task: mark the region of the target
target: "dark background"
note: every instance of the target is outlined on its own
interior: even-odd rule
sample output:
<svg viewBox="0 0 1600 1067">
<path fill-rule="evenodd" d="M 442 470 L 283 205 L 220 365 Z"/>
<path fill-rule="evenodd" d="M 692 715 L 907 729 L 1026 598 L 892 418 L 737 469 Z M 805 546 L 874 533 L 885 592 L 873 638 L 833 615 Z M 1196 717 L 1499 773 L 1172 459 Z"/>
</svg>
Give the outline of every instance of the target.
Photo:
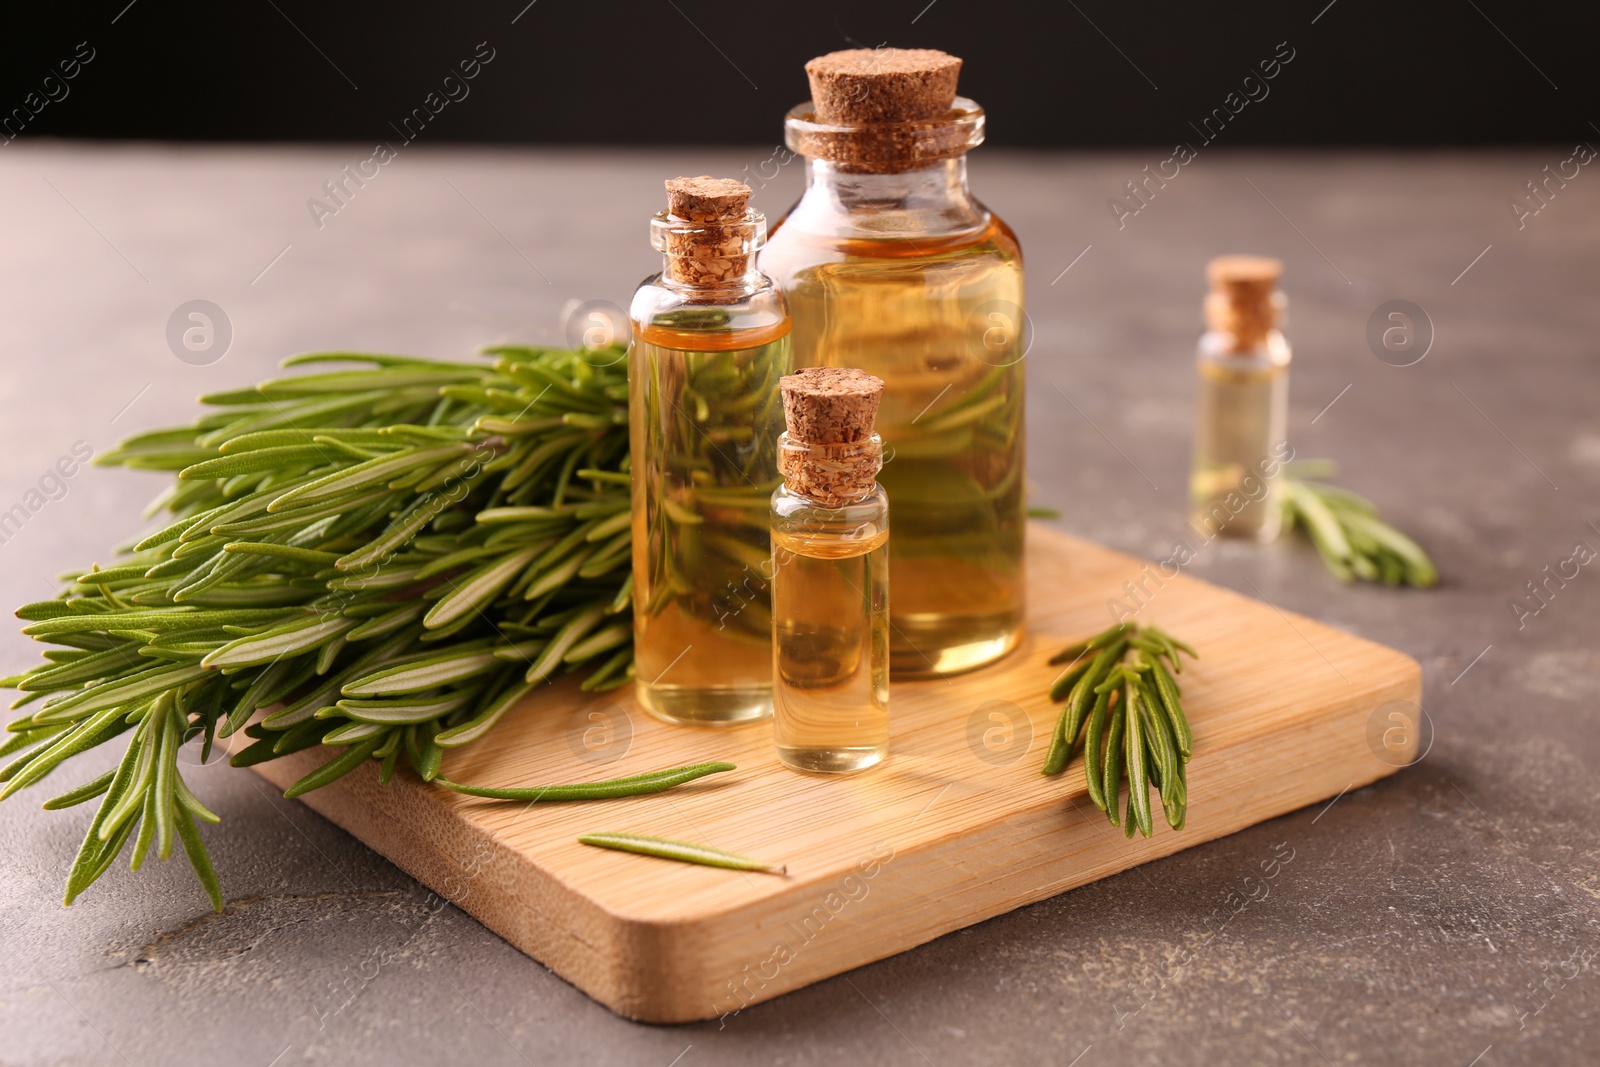
<svg viewBox="0 0 1600 1067">
<path fill-rule="evenodd" d="M 419 138 L 430 143 L 777 143 L 784 111 L 808 96 L 801 64 L 812 55 L 852 46 L 939 47 L 965 58 L 961 91 L 989 109 L 991 143 L 1013 147 L 1172 145 L 1286 40 L 1296 57 L 1269 86 L 1283 104 L 1246 107 L 1218 141 L 1227 145 L 1422 146 L 1573 142 L 1597 135 L 1597 7 L 1487 0 L 1402 5 L 1389 0 L 1311 0 L 1210 4 L 1173 2 L 908 0 L 771 4 L 667 0 L 348 4 L 308 0 L 110 1 L 8 15 L 0 56 L 0 114 L 10 114 L 82 40 L 96 51 L 63 98 L 30 115 L 23 136 L 197 140 L 377 141 L 487 40 L 496 58 Z"/>
</svg>

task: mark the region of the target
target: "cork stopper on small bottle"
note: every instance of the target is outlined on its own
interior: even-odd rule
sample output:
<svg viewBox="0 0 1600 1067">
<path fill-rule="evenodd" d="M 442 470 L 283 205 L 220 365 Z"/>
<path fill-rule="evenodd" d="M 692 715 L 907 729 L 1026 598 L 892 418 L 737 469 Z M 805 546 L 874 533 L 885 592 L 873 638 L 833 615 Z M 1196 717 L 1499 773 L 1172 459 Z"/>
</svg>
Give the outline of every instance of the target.
<svg viewBox="0 0 1600 1067">
<path fill-rule="evenodd" d="M 829 506 L 840 506 L 870 494 L 881 466 L 881 446 L 874 435 L 874 424 L 884 388 L 883 380 L 855 368 L 819 367 L 805 369 L 779 379 L 787 430 L 779 448 L 778 465 L 788 490 Z"/>
<path fill-rule="evenodd" d="M 949 111 L 954 101 L 962 60 L 939 50 L 881 48 L 842 50 L 815 58 L 804 65 L 810 84 L 815 115 L 819 121 L 841 125 L 894 122 L 936 118 Z"/>
<path fill-rule="evenodd" d="M 1233 350 L 1240 352 L 1256 349 L 1278 324 L 1283 302 L 1277 285 L 1283 272 L 1283 263 L 1276 258 L 1247 255 L 1229 255 L 1213 258 L 1206 267 L 1211 290 L 1206 299 L 1205 309 L 1208 326 L 1213 330 L 1233 335 Z"/>
<path fill-rule="evenodd" d="M 668 256 L 666 274 L 684 285 L 712 288 L 729 285 L 749 273 L 755 220 L 761 217 L 749 211 L 750 187 L 736 180 L 703 176 L 671 178 L 664 183 L 669 197 L 663 250 Z"/>
</svg>

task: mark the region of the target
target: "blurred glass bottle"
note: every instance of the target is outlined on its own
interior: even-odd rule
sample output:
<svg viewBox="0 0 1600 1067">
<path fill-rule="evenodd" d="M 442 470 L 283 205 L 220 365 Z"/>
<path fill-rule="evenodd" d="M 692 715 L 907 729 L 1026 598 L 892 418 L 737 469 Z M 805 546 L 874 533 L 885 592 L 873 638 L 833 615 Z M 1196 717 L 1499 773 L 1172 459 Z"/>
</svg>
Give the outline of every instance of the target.
<svg viewBox="0 0 1600 1067">
<path fill-rule="evenodd" d="M 1286 441 L 1287 395 L 1290 348 L 1281 331 L 1287 300 L 1277 286 L 1284 266 L 1277 258 L 1231 255 L 1212 259 L 1206 268 L 1211 289 L 1204 304 L 1207 329 L 1200 338 L 1197 355 L 1198 397 L 1190 495 L 1190 523 L 1207 537 L 1230 536 L 1268 542 L 1277 536 L 1281 525 L 1280 473 L 1289 455 Z"/>
<path fill-rule="evenodd" d="M 900 677 L 944 674 L 990 663 L 1014 647 L 1020 638 L 1024 607 L 1023 359 L 1027 345 L 1021 252 L 1012 231 L 970 193 L 964 153 L 983 141 L 984 111 L 955 94 L 961 60 L 932 50 L 875 49 L 832 53 L 806 64 L 814 99 L 791 110 L 786 121 L 786 143 L 807 159 L 807 190 L 777 228 L 761 257 L 762 268 L 785 292 L 793 318 L 795 365 L 858 367 L 886 381 L 879 426 L 888 454 L 880 479 L 894 507 L 896 531 L 889 555 L 894 595 L 890 630 L 892 670 Z"/>
<path fill-rule="evenodd" d="M 635 656 L 638 700 L 649 712 L 673 722 L 722 725 L 762 718 L 771 713 L 771 559 L 767 511 L 778 478 L 774 444 L 784 425 L 777 381 L 790 370 L 790 324 L 782 295 L 754 265 L 754 255 L 766 238 L 765 218 L 747 207 L 751 189 L 736 181 L 705 177 L 668 180 L 669 207 L 651 218 L 651 244 L 664 253 L 664 270 L 641 283 L 631 303 L 632 337 L 629 358 Z"/>
<path fill-rule="evenodd" d="M 814 773 L 852 773 L 879 763 L 887 754 L 889 738 L 889 522 L 887 497 L 875 479 L 882 465 L 882 443 L 873 426 L 885 383 L 859 369 L 808 368 L 781 380 L 787 430 L 779 440 L 778 463 L 784 481 L 771 496 L 771 531 L 775 572 L 772 595 L 774 630 L 774 734 L 779 760 L 792 769 Z"/>
</svg>

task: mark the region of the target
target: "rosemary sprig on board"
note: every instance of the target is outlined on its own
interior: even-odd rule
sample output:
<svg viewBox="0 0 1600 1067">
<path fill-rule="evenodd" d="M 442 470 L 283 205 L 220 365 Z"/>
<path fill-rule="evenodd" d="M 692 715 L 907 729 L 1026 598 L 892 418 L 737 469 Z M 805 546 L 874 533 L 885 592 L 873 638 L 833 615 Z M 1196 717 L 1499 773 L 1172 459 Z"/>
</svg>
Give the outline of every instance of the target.
<svg viewBox="0 0 1600 1067">
<path fill-rule="evenodd" d="M 1091 801 L 1130 837 L 1136 828 L 1148 838 L 1154 828 L 1148 788 L 1156 787 L 1167 823 L 1175 830 L 1184 827 L 1187 805 L 1186 765 L 1192 753 L 1193 738 L 1174 675 L 1182 671 L 1181 654 L 1199 657 L 1192 647 L 1153 625 L 1120 623 L 1063 650 L 1050 660 L 1052 665 L 1067 665 L 1051 685 L 1050 699 L 1064 703 L 1042 768 L 1045 775 L 1059 774 L 1077 752 L 1084 755 L 1086 783 Z M 1122 810 L 1121 789 L 1124 776 L 1129 789 L 1125 814 Z"/>
<path fill-rule="evenodd" d="M 1285 531 L 1300 527 L 1306 531 L 1328 569 L 1339 581 L 1348 583 L 1357 579 L 1426 588 L 1436 585 L 1439 572 L 1426 552 L 1415 541 L 1379 518 L 1377 506 L 1361 495 L 1310 478 L 1332 476 L 1337 470 L 1331 462 L 1312 460 L 1289 465 L 1284 474 L 1283 523 Z"/>
<path fill-rule="evenodd" d="M 627 382 L 621 354 L 501 346 L 490 365 L 349 353 L 302 355 L 289 364 L 354 363 L 358 367 L 287 377 L 201 399 L 212 410 L 189 427 L 145 432 L 99 458 L 101 463 L 178 475 L 150 509 L 167 523 L 99 565 L 70 572 L 58 597 L 19 609 L 27 633 L 53 646 L 44 663 L 3 683 L 24 693 L 12 707 L 34 705 L 8 727 L 0 799 L 35 784 L 73 757 L 121 738 L 125 753 L 113 770 L 46 803 L 58 809 L 98 799 L 101 803 L 67 880 L 68 903 L 103 873 L 132 839 L 135 869 L 153 847 L 163 860 L 180 844 L 217 907 L 223 900 L 196 822 L 218 822 L 183 781 L 178 749 L 198 738 L 206 760 L 215 741 L 241 731 L 254 741 L 231 761 L 245 767 L 322 744 L 343 751 L 289 788 L 292 797 L 327 784 L 371 759 L 386 784 L 402 761 L 425 781 L 437 779 L 445 751 L 485 736 L 509 709 L 556 675 L 583 671 L 585 690 L 611 689 L 632 678 Z M 595 796 L 668 788 L 699 775 L 678 767 Z"/>
</svg>

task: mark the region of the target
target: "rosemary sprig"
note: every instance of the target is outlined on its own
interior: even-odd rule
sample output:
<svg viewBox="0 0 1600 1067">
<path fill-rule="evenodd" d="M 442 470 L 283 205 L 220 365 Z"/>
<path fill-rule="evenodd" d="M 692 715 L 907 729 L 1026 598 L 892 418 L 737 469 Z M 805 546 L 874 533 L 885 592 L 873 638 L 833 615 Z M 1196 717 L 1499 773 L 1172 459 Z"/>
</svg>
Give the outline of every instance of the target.
<svg viewBox="0 0 1600 1067">
<path fill-rule="evenodd" d="M 385 784 L 403 759 L 423 780 L 437 780 L 445 751 L 483 737 L 512 706 L 554 676 L 582 670 L 585 690 L 606 690 L 631 680 L 627 381 L 620 354 L 502 346 L 490 366 L 351 352 L 298 356 L 288 364 L 354 363 L 356 368 L 301 374 L 201 399 L 211 410 L 191 426 L 139 434 L 100 458 L 101 463 L 178 475 L 151 508 L 166 524 L 117 552 L 111 563 L 70 572 L 58 597 L 20 608 L 26 633 L 56 646 L 35 669 L 5 680 L 32 709 L 10 724 L 0 798 L 32 785 L 77 755 L 120 738 L 126 747 L 117 769 L 46 803 L 51 808 L 101 801 L 67 882 L 68 903 L 104 872 L 131 840 L 135 868 L 151 848 L 164 860 L 180 843 L 217 908 L 223 899 L 195 822 L 219 820 L 195 798 L 180 772 L 178 749 L 198 737 L 207 756 L 214 742 L 240 731 L 253 741 L 231 761 L 245 767 L 323 744 L 342 753 L 289 787 L 290 797 L 321 787 L 373 758 Z M 652 788 L 668 788 L 710 770 L 654 772 Z"/>
<path fill-rule="evenodd" d="M 1120 623 L 1070 646 L 1050 659 L 1052 665 L 1067 664 L 1050 688 L 1051 701 L 1065 701 L 1041 773 L 1059 775 L 1074 754 L 1083 753 L 1089 800 L 1131 837 L 1136 828 L 1148 838 L 1154 829 L 1148 788 L 1155 785 L 1168 826 L 1181 830 L 1187 817 L 1187 763 L 1193 750 L 1193 738 L 1174 675 L 1182 671 L 1181 655 L 1199 658 L 1192 647 L 1155 626 Z M 1122 809 L 1121 787 L 1125 775 L 1129 793 L 1125 813 Z"/>
<path fill-rule="evenodd" d="M 582 835 L 577 839 L 581 844 L 714 867 L 786 875 L 786 866 L 773 865 L 757 859 L 689 842 L 626 833 L 602 832 Z"/>
<path fill-rule="evenodd" d="M 1337 471 L 1332 463 L 1313 460 L 1291 465 L 1286 472 L 1283 499 L 1283 524 L 1286 531 L 1298 526 L 1306 531 L 1328 569 L 1339 581 L 1347 583 L 1357 579 L 1424 588 L 1435 585 L 1439 576 L 1433 561 L 1415 541 L 1379 518 L 1376 505 L 1359 494 L 1303 476 L 1314 472 L 1330 476 Z"/>
</svg>

